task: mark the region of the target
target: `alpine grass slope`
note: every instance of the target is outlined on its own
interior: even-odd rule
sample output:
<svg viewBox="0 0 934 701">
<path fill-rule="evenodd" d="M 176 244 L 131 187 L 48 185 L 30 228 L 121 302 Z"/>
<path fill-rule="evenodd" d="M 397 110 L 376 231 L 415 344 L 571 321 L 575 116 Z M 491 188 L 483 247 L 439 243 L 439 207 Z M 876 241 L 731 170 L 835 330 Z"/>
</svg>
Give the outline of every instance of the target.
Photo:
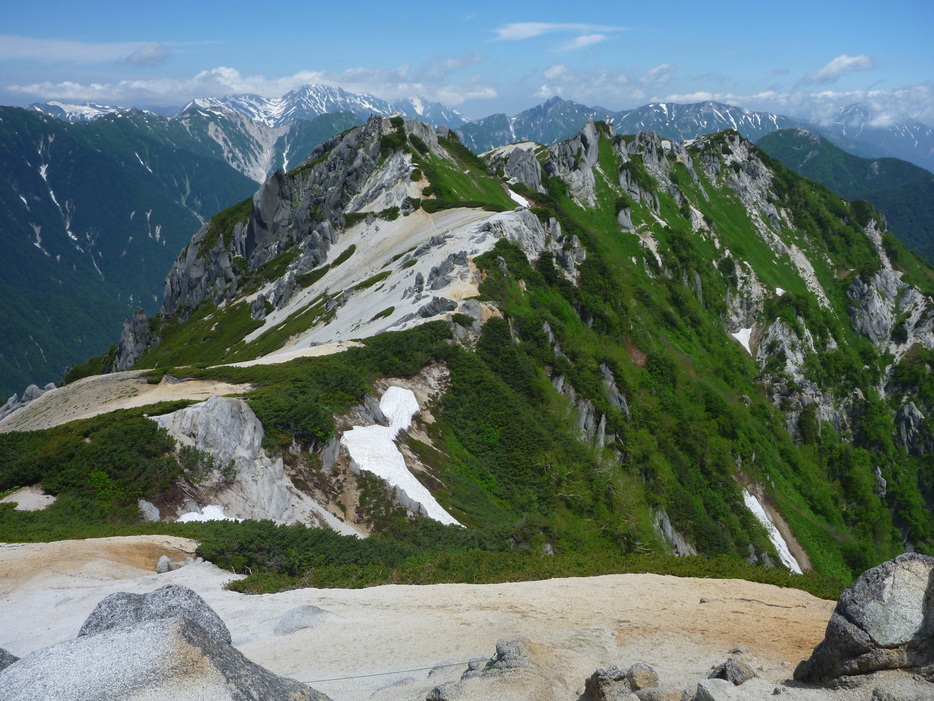
<svg viewBox="0 0 934 701">
<path fill-rule="evenodd" d="M 909 248 L 928 261 L 934 260 L 934 173 L 897 158 L 861 158 L 846 152 L 818 134 L 801 129 L 784 129 L 764 136 L 756 143 L 765 151 L 799 174 L 822 183 L 840 196 L 850 200 L 862 199 L 869 202 L 885 215 L 887 227 Z"/>
<path fill-rule="evenodd" d="M 197 405 L 159 423 L 190 428 L 170 435 L 136 409 L 38 431 L 0 434 L 0 490 L 40 482 L 60 499 L 45 512 L 23 514 L 0 508 L 0 537 L 8 540 L 100 531 L 102 521 L 139 529 L 139 498 L 151 501 L 167 521 L 197 503 L 231 503 L 264 476 L 242 475 L 238 456 L 222 451 L 224 426 L 246 426 L 270 474 L 367 539 L 265 523 L 147 526 L 199 535 L 204 557 L 253 576 L 237 586 L 252 590 L 298 584 L 355 586 L 375 582 L 477 581 L 644 569 L 766 578 L 835 596 L 841 583 L 907 548 L 934 551 L 930 412 L 934 409 L 933 271 L 897 242 L 868 203 L 843 201 L 822 186 L 801 178 L 731 130 L 676 143 L 649 132 L 620 136 L 609 123 L 591 121 L 571 139 L 549 147 L 523 142 L 477 157 L 448 129 L 374 116 L 364 126 L 323 142 L 299 168 L 270 176 L 254 196 L 208 220 L 182 252 L 167 278 L 161 314 L 135 324 L 119 351 L 122 363 L 147 372 L 150 381 L 222 380 L 244 386 L 245 404 Z M 384 421 L 376 400 L 391 386 L 413 391 L 421 411 L 395 441 L 407 467 L 461 526 L 433 523 L 424 504 L 367 471 L 340 440 L 346 430 Z M 746 505 L 753 498 L 766 507 L 807 576 L 782 573 L 776 543 Z M 265 512 L 276 519 L 299 502 L 294 493 L 279 512 L 270 497 Z M 146 408 L 149 417 L 179 410 L 165 405 Z M 298 358 L 327 348 L 343 352 Z"/>
</svg>

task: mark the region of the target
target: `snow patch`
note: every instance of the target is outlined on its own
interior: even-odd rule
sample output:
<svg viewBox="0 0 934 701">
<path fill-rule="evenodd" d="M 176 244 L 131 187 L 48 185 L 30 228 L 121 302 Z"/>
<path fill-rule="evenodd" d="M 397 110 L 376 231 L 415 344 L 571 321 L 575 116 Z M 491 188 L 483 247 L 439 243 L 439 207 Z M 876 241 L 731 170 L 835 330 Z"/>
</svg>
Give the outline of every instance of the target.
<svg viewBox="0 0 934 701">
<path fill-rule="evenodd" d="M 528 200 L 511 189 L 507 188 L 509 196 L 514 202 L 520 206 L 527 207 L 531 206 Z"/>
<path fill-rule="evenodd" d="M 195 512 L 189 512 L 184 514 L 177 519 L 177 522 L 199 522 L 225 520 L 240 521 L 243 519 L 232 518 L 225 515 L 223 506 L 213 505 L 207 505 L 202 509 L 201 513 Z"/>
<path fill-rule="evenodd" d="M 414 415 L 419 411 L 418 401 L 411 390 L 391 385 L 380 400 L 380 409 L 390 421 L 389 427 L 378 425 L 353 428 L 342 435 L 340 442 L 347 448 L 351 458 L 358 468 L 375 474 L 394 488 L 403 500 L 409 502 L 408 506 L 441 523 L 460 525 L 434 498 L 406 467 L 404 459 L 395 442 L 398 433 L 408 428 Z"/>
<path fill-rule="evenodd" d="M 736 340 L 740 342 L 743 347 L 752 355 L 750 343 L 752 331 L 752 328 L 743 328 L 734 333 L 730 333 Z"/>
<path fill-rule="evenodd" d="M 757 498 L 744 488 L 743 495 L 745 505 L 763 526 L 776 550 L 782 563 L 794 573 L 801 574 L 802 570 L 783 537 Z"/>
<path fill-rule="evenodd" d="M 782 288 L 778 287 L 775 290 L 775 294 L 780 297 L 784 295 L 787 291 Z"/>
</svg>

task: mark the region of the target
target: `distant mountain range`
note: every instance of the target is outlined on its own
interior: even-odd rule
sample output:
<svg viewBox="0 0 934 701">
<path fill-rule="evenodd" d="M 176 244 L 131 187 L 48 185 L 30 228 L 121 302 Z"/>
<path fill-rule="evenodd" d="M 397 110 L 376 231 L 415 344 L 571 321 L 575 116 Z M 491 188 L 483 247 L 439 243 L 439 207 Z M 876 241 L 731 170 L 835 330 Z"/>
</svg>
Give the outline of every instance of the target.
<svg viewBox="0 0 934 701">
<path fill-rule="evenodd" d="M 765 112 L 756 112 L 735 106 L 709 101 L 691 104 L 653 103 L 631 110 L 614 112 L 601 107 L 589 107 L 556 97 L 542 104 L 512 116 L 497 114 L 468 123 L 458 129 L 465 144 L 478 153 L 523 140 L 552 144 L 568 138 L 579 130 L 589 118 L 606 121 L 614 125 L 618 133 L 627 134 L 652 130 L 664 138 L 680 141 L 726 129 L 734 129 L 749 140 L 755 141 L 776 130 L 790 128 L 804 128 L 823 136 L 848 152 L 864 157 L 896 157 L 930 170 L 934 169 L 934 129 L 913 121 L 900 122 L 885 127 L 873 126 L 873 115 L 864 105 L 852 105 L 843 109 L 831 124 L 817 125 L 801 120 Z"/>
<path fill-rule="evenodd" d="M 436 126 L 458 127 L 468 122 L 467 118 L 452 108 L 419 98 L 411 98 L 390 102 L 368 94 L 354 94 L 337 87 L 318 85 L 306 85 L 276 98 L 267 98 L 253 94 L 244 94 L 194 99 L 178 110 L 165 116 L 177 118 L 194 109 L 219 113 L 231 112 L 241 114 L 256 122 L 272 128 L 283 127 L 297 120 L 311 120 L 326 114 L 346 112 L 356 115 L 363 122 L 372 114 L 387 116 L 398 114 L 406 118 L 414 118 Z M 107 114 L 125 111 L 129 108 L 106 106 L 91 102 L 72 104 L 54 101 L 29 105 L 32 109 L 69 122 L 93 121 Z"/>
<path fill-rule="evenodd" d="M 849 200 L 867 200 L 885 214 L 889 228 L 903 243 L 934 264 L 934 174 L 911 163 L 894 158 L 865 159 L 848 153 L 821 136 L 803 129 L 783 129 L 764 136 L 756 144 L 771 156 L 796 172 L 825 185 L 836 194 Z"/>
</svg>

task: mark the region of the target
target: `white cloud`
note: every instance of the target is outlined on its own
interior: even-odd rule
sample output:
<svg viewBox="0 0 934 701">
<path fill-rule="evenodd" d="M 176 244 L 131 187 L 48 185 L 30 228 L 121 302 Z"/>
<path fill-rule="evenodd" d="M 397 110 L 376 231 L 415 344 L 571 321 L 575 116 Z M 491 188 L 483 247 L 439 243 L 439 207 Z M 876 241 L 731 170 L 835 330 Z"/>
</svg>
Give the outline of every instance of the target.
<svg viewBox="0 0 934 701">
<path fill-rule="evenodd" d="M 864 54 L 853 56 L 844 54 L 837 57 L 803 79 L 801 83 L 812 83 L 823 84 L 835 82 L 844 74 L 849 72 L 871 70 L 875 65 L 874 59 Z"/>
<path fill-rule="evenodd" d="M 84 84 L 71 81 L 56 83 L 48 81 L 23 85 L 6 85 L 7 92 L 39 99 L 86 100 L 105 101 L 112 104 L 178 104 L 199 97 L 246 93 L 276 97 L 307 84 L 318 84 L 338 86 L 355 93 L 368 93 L 387 100 L 392 100 L 417 96 L 455 106 L 471 100 L 491 99 L 497 96 L 496 90 L 483 82 L 482 76 L 474 76 L 460 83 L 452 83 L 445 80 L 449 73 L 483 59 L 475 55 L 459 59 L 441 59 L 414 70 L 408 64 L 392 69 L 360 67 L 340 72 L 322 71 L 300 71 L 288 76 L 270 78 L 260 75 L 244 75 L 234 68 L 220 67 L 202 71 L 192 77 L 179 79 L 170 78 L 140 79 Z"/>
<path fill-rule="evenodd" d="M 0 35 L 0 61 L 11 60 L 28 60 L 49 63 L 95 64 L 118 62 L 148 46 L 142 42 L 95 43 L 50 39 L 45 39 L 11 35 Z"/>
<path fill-rule="evenodd" d="M 504 40 L 517 41 L 554 33 L 572 33 L 581 35 L 588 34 L 626 31 L 625 27 L 599 25 L 576 23 L 517 22 L 503 25 L 493 30 L 496 40 Z"/>
<path fill-rule="evenodd" d="M 158 65 L 168 60 L 172 55 L 172 50 L 167 46 L 160 42 L 151 42 L 141 47 L 118 61 L 119 64 L 132 65 L 140 67 L 150 67 Z"/>
<path fill-rule="evenodd" d="M 629 104 L 647 99 L 647 89 L 658 87 L 668 83 L 675 68 L 673 63 L 667 63 L 645 70 L 635 69 L 624 71 L 603 68 L 590 71 L 579 71 L 562 64 L 554 64 L 542 73 L 546 83 L 542 83 L 533 95 L 545 99 L 558 96 L 587 104 L 607 106 L 618 104 Z"/>
<path fill-rule="evenodd" d="M 711 100 L 742 106 L 753 110 L 777 113 L 808 120 L 820 124 L 828 124 L 834 121 L 842 108 L 855 103 L 865 104 L 871 115 L 871 123 L 875 126 L 888 126 L 896 122 L 911 119 L 934 126 L 934 81 L 888 91 L 874 90 L 836 91 L 828 90 L 809 92 L 798 90 L 787 92 L 768 90 L 749 95 L 742 95 L 725 92 L 701 92 L 670 94 L 656 99 L 673 102 L 690 103 Z"/>
<path fill-rule="evenodd" d="M 674 65 L 671 63 L 665 63 L 645 71 L 642 81 L 645 85 L 659 86 L 666 85 L 669 81 L 674 70 Z"/>
<path fill-rule="evenodd" d="M 559 48 L 559 51 L 564 52 L 571 51 L 595 45 L 604 41 L 609 38 L 608 35 L 599 33 L 581 35 Z"/>
</svg>

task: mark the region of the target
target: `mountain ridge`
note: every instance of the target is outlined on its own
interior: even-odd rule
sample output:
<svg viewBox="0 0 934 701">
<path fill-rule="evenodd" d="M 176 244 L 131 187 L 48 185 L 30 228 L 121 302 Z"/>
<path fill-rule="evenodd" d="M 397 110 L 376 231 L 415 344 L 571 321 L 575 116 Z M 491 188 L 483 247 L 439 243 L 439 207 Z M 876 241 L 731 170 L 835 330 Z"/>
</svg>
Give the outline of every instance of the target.
<svg viewBox="0 0 934 701">
<path fill-rule="evenodd" d="M 881 217 L 865 204 L 845 202 L 787 169 L 731 130 L 677 143 L 650 133 L 620 136 L 609 123 L 589 121 L 573 138 L 550 147 L 528 144 L 476 158 L 449 129 L 375 116 L 366 125 L 326 141 L 298 168 L 271 176 L 252 197 L 210 219 L 177 259 L 168 279 L 162 313 L 149 321 L 143 349 L 121 360 L 132 369 L 121 382 L 164 382 L 176 390 L 217 381 L 244 388 L 245 398 L 144 410 L 174 431 L 159 444 L 193 440 L 197 451 L 167 480 L 236 516 L 248 477 L 222 471 L 229 458 L 181 427 L 198 425 L 240 436 L 226 417 L 244 421 L 273 473 L 250 503 L 269 503 L 268 517 L 284 520 L 309 498 L 350 528 L 446 547 L 556 553 L 561 563 L 582 553 L 694 552 L 775 564 L 779 547 L 746 504 L 759 499 L 820 575 L 842 582 L 903 548 L 929 549 L 934 539 L 923 460 L 932 443 L 927 418 L 934 404 L 925 369 L 934 348 L 933 277 L 883 227 Z M 443 509 L 467 529 L 432 523 L 407 488 L 374 476 L 342 436 L 381 423 L 389 389 L 412 393 L 419 408 L 394 447 Z M 171 499 L 151 480 L 141 492 L 157 501 L 161 519 L 200 508 L 190 496 Z M 0 424 L 6 428 L 68 396 L 72 384 L 44 395 Z M 65 494 L 73 487 L 25 461 L 3 479 L 40 479 Z M 98 432 L 104 419 L 46 430 L 91 432 L 93 445 L 111 440 Z M 116 500 L 112 505 L 132 520 L 136 502 Z M 303 564 L 290 564 L 275 577 L 300 577 Z M 106 468 L 116 486 L 126 479 L 118 468 Z M 244 563 L 262 566 L 241 548 Z"/>
</svg>

